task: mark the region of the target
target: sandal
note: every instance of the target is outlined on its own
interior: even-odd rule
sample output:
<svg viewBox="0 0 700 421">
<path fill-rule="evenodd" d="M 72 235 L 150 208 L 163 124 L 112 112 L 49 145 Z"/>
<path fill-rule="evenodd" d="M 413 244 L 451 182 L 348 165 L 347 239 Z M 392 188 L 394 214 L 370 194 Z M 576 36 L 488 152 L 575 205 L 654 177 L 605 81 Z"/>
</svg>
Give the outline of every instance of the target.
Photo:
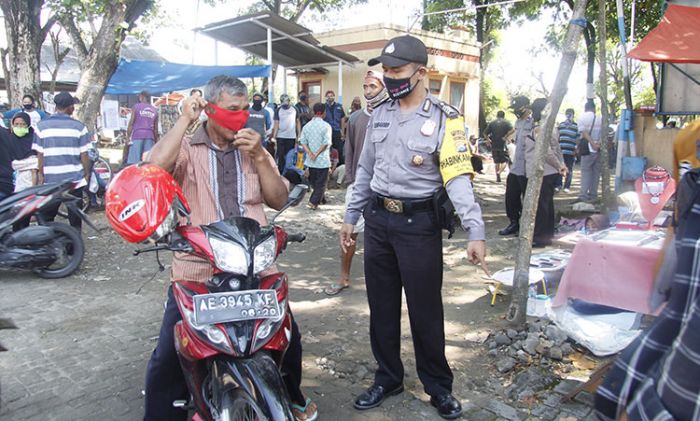
<svg viewBox="0 0 700 421">
<path fill-rule="evenodd" d="M 333 296 L 337 295 L 345 289 L 347 289 L 350 285 L 333 284 L 324 289 L 324 292 L 326 295 Z"/>
<path fill-rule="evenodd" d="M 307 398 L 303 407 L 296 404 L 292 404 L 292 411 L 294 416 L 297 421 L 314 421 L 318 419 L 318 414 L 317 405 L 308 398 Z"/>
</svg>

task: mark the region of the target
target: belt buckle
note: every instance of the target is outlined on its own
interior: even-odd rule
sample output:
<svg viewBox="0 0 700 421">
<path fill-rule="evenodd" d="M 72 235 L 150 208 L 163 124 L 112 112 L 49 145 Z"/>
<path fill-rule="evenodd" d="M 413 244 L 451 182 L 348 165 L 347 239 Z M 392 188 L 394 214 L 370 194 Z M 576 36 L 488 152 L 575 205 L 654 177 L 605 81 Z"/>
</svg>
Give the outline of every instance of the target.
<svg viewBox="0 0 700 421">
<path fill-rule="evenodd" d="M 388 211 L 392 213 L 396 213 L 398 214 L 403 213 L 403 203 L 399 200 L 388 198 L 383 198 L 383 202 L 384 208 Z"/>
</svg>

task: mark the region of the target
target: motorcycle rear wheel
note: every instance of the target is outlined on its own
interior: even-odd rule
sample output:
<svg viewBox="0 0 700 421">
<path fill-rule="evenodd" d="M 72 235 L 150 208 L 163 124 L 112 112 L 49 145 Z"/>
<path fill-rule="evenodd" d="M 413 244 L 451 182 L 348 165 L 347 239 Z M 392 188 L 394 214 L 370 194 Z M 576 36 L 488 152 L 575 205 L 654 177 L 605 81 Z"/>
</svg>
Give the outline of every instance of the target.
<svg viewBox="0 0 700 421">
<path fill-rule="evenodd" d="M 57 261 L 47 267 L 34 269 L 33 272 L 40 277 L 48 279 L 54 279 L 66 277 L 74 273 L 81 265 L 84 255 L 84 243 L 80 233 L 71 226 L 61 223 L 52 222 L 45 225 L 52 227 L 52 228 L 58 235 L 51 244 L 57 249 L 58 255 Z"/>
<path fill-rule="evenodd" d="M 228 393 L 223 397 L 221 410 L 217 421 L 265 421 L 269 419 L 257 404 L 254 399 L 250 397 L 247 393 L 241 390 L 235 390 L 232 392 Z"/>
</svg>

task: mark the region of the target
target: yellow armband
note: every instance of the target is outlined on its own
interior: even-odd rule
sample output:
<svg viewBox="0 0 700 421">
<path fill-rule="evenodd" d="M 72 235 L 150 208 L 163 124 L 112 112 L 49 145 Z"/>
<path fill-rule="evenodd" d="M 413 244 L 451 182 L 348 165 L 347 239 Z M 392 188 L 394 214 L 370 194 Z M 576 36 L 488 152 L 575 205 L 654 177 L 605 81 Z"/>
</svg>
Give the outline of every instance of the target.
<svg viewBox="0 0 700 421">
<path fill-rule="evenodd" d="M 474 176 L 474 171 L 471 162 L 471 153 L 464 129 L 464 118 L 461 116 L 447 119 L 442 143 L 439 154 L 440 170 L 443 181 L 445 185 L 452 179 L 458 176 L 468 174 L 472 179 Z"/>
</svg>

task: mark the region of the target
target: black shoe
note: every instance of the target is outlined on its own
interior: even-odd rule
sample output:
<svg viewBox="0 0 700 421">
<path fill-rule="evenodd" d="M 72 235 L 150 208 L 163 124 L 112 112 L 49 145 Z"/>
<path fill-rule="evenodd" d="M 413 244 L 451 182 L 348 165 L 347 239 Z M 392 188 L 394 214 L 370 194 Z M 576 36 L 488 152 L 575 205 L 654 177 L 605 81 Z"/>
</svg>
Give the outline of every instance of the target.
<svg viewBox="0 0 700 421">
<path fill-rule="evenodd" d="M 519 232 L 519 223 L 515 222 L 511 222 L 507 227 L 499 231 L 498 232 L 499 235 L 505 236 L 509 235 L 516 234 Z"/>
<path fill-rule="evenodd" d="M 404 389 L 403 385 L 400 385 L 393 389 L 388 391 L 382 386 L 374 384 L 364 392 L 358 396 L 353 405 L 356 410 L 365 410 L 379 406 L 388 397 L 402 393 Z"/>
<path fill-rule="evenodd" d="M 430 404 L 437 409 L 437 411 L 440 417 L 450 420 L 458 418 L 462 415 L 462 408 L 460 402 L 456 399 L 450 394 L 447 394 L 439 396 L 432 396 L 430 400 Z"/>
</svg>

